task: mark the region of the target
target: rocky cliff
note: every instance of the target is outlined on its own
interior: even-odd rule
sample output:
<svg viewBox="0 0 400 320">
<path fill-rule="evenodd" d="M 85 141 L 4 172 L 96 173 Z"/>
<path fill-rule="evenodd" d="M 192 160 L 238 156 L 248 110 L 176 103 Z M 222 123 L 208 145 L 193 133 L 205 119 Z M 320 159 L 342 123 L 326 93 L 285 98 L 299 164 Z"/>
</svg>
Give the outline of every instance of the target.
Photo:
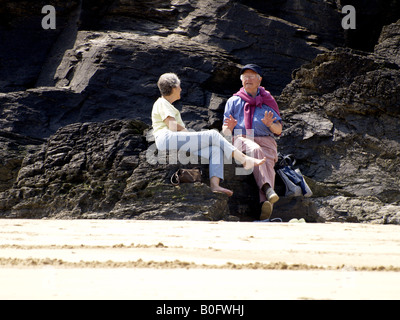
<svg viewBox="0 0 400 320">
<path fill-rule="evenodd" d="M 159 74 L 175 71 L 183 81 L 183 97 L 178 104 L 185 122 L 193 129 L 220 129 L 225 101 L 240 87 L 239 66 L 251 62 L 259 64 L 265 71 L 263 85 L 277 97 L 284 119 L 284 132 L 278 143 L 281 152 L 294 154 L 302 171 L 314 192 L 313 199 L 282 199 L 273 213 L 287 220 L 293 217 L 304 217 L 309 221 L 352 221 L 400 224 L 399 168 L 400 138 L 398 129 L 400 96 L 399 77 L 399 6 L 397 1 L 372 2 L 366 7 L 359 1 L 302 0 L 288 1 L 261 1 L 195 0 L 145 1 L 91 0 L 51 1 L 56 10 L 56 29 L 43 30 L 41 8 L 49 1 L 0 1 L 0 111 L 0 160 L 0 217 L 113 218 L 214 220 L 229 219 L 253 220 L 258 214 L 257 191 L 252 176 L 235 176 L 235 165 L 226 166 L 226 186 L 233 188 L 236 195 L 230 199 L 211 193 L 207 185 L 207 166 L 203 166 L 205 183 L 173 188 L 167 180 L 178 166 L 148 160 L 154 149 L 148 134 L 152 104 L 159 95 L 156 85 Z M 354 5 L 357 10 L 357 30 L 343 30 L 341 7 L 346 4 Z"/>
</svg>

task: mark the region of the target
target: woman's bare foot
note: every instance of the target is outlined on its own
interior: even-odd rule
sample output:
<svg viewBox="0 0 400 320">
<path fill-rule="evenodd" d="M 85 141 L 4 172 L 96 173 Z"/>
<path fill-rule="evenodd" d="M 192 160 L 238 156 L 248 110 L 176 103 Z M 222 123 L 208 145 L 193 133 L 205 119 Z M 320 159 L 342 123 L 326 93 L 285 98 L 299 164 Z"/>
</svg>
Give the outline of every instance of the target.
<svg viewBox="0 0 400 320">
<path fill-rule="evenodd" d="M 245 154 L 236 149 L 237 150 L 233 151 L 232 155 L 237 161 L 243 165 L 244 169 L 248 170 L 261 165 L 265 163 L 266 162 L 266 158 L 265 157 L 262 159 L 258 159 L 248 156 Z"/>
<path fill-rule="evenodd" d="M 219 186 L 215 187 L 210 186 L 212 187 L 211 188 L 212 192 L 216 193 L 220 193 L 225 194 L 230 197 L 233 195 L 233 191 L 230 190 Z"/>
<path fill-rule="evenodd" d="M 262 159 L 258 159 L 247 156 L 245 156 L 245 162 L 241 165 L 243 165 L 244 169 L 248 170 L 261 165 L 265 163 L 266 162 L 266 158 L 265 157 Z"/>
<path fill-rule="evenodd" d="M 222 187 L 219 185 L 220 181 L 220 178 L 213 176 L 210 180 L 210 187 L 213 193 L 220 193 L 228 195 L 229 197 L 233 195 L 233 191 L 230 190 Z"/>
</svg>

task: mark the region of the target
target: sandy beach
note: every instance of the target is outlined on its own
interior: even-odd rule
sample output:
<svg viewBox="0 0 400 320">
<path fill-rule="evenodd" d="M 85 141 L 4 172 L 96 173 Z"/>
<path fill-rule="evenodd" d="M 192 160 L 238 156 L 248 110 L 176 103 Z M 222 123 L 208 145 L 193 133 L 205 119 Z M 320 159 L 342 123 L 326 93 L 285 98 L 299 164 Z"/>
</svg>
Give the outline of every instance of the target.
<svg viewBox="0 0 400 320">
<path fill-rule="evenodd" d="M 0 220 L 0 299 L 97 299 L 174 300 L 189 299 L 214 300 L 324 299 L 400 299 L 400 227 L 392 225 L 346 224 L 335 223 L 317 224 L 215 222 L 104 220 Z"/>
</svg>

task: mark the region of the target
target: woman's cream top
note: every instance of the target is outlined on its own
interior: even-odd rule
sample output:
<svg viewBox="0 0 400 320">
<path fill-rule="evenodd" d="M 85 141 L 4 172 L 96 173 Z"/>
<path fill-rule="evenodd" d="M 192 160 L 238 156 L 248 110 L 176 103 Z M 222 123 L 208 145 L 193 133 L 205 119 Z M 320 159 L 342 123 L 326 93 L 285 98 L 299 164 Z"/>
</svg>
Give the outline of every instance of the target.
<svg viewBox="0 0 400 320">
<path fill-rule="evenodd" d="M 156 138 L 157 133 L 164 129 L 169 129 L 167 124 L 163 121 L 169 117 L 175 118 L 176 122 L 183 127 L 185 126 L 181 118 L 180 112 L 167 100 L 165 98 L 161 97 L 154 103 L 152 111 L 152 119 L 153 133 Z"/>
</svg>

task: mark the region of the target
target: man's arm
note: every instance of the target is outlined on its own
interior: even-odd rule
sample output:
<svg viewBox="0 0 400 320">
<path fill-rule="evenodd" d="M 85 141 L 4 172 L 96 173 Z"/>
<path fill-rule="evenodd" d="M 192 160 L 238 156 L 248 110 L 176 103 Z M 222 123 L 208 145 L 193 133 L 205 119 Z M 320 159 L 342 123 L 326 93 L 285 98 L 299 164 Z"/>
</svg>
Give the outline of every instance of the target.
<svg viewBox="0 0 400 320">
<path fill-rule="evenodd" d="M 229 118 L 225 119 L 222 129 L 222 133 L 225 137 L 226 136 L 232 135 L 234 129 L 237 124 L 237 120 L 235 120 L 230 114 Z"/>
<path fill-rule="evenodd" d="M 272 133 L 273 133 L 278 136 L 280 136 L 282 133 L 282 124 L 280 122 L 276 122 L 274 123 L 268 127 Z"/>
<path fill-rule="evenodd" d="M 282 124 L 278 121 L 279 122 L 275 122 L 273 121 L 277 120 L 273 113 L 274 112 L 268 111 L 265 112 L 265 116 L 262 120 L 262 121 L 269 129 L 272 133 L 278 136 L 281 135 L 282 131 Z"/>
</svg>

